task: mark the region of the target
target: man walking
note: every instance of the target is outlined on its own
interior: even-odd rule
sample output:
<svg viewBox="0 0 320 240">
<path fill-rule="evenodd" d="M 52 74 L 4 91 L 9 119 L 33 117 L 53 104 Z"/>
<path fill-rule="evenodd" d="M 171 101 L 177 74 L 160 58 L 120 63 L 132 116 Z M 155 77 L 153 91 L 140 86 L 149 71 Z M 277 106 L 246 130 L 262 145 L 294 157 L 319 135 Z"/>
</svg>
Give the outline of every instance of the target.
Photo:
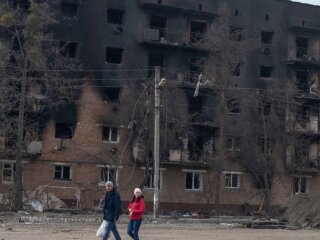
<svg viewBox="0 0 320 240">
<path fill-rule="evenodd" d="M 117 192 L 116 191 L 113 185 L 113 182 L 109 181 L 105 184 L 106 189 L 105 204 L 104 202 L 103 213 L 103 219 L 107 221 L 106 229 L 105 230 L 105 234 L 103 238 L 103 240 L 107 240 L 111 232 L 111 230 L 116 240 L 121 240 L 121 238 L 118 231 L 116 226 L 116 222 L 118 219 L 121 213 L 121 201 L 119 193 Z"/>
</svg>

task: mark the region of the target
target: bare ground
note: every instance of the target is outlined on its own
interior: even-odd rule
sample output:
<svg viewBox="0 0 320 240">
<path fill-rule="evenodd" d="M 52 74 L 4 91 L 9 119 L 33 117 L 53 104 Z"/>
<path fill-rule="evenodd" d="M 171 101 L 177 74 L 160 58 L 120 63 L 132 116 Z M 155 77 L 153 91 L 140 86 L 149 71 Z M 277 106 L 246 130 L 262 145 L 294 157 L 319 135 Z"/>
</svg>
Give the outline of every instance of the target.
<svg viewBox="0 0 320 240">
<path fill-rule="evenodd" d="M 226 226 L 210 224 L 196 224 L 192 225 L 186 224 L 181 225 L 175 224 L 143 224 L 141 230 L 140 239 L 145 240 L 161 240 L 165 239 L 176 240 L 194 240 L 206 240 L 210 239 L 219 240 L 229 240 L 233 239 L 242 240 L 286 240 L 305 240 L 320 239 L 320 230 L 263 230 L 243 228 L 231 228 Z M 61 240 L 67 240 L 76 239 L 80 240 L 99 239 L 95 236 L 95 232 L 98 227 L 97 225 L 91 225 L 49 224 L 45 225 L 35 224 L 0 225 L 0 240 Z M 123 240 L 129 240 L 129 238 L 126 234 L 126 224 L 119 224 L 118 227 Z"/>
</svg>

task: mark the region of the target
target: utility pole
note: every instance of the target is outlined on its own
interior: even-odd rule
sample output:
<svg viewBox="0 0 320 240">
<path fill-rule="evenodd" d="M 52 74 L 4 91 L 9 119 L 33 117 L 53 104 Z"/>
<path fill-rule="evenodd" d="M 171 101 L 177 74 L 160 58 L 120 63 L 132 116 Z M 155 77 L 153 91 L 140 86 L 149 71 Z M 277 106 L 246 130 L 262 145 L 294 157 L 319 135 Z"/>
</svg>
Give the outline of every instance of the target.
<svg viewBox="0 0 320 240">
<path fill-rule="evenodd" d="M 156 218 L 158 217 L 159 193 L 159 149 L 160 135 L 159 131 L 160 125 L 160 88 L 159 84 L 160 82 L 160 67 L 156 65 L 155 70 L 155 105 L 154 126 L 154 196 L 153 217 Z"/>
</svg>

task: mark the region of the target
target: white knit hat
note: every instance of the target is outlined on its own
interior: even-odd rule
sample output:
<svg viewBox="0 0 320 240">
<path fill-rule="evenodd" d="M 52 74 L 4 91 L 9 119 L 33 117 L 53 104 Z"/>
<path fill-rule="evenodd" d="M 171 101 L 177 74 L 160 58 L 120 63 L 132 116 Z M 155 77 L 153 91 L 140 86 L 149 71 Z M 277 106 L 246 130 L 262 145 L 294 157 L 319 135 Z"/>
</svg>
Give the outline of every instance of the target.
<svg viewBox="0 0 320 240">
<path fill-rule="evenodd" d="M 135 188 L 134 190 L 134 194 L 138 192 L 142 193 L 141 189 L 139 188 Z"/>
</svg>

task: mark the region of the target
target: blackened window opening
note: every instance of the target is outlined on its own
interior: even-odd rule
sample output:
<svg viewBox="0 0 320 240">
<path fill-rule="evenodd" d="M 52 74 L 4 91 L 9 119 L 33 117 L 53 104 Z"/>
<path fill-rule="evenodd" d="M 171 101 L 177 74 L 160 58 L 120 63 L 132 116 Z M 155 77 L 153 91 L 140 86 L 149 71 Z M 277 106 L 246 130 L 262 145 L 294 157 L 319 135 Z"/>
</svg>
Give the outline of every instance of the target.
<svg viewBox="0 0 320 240">
<path fill-rule="evenodd" d="M 74 58 L 76 57 L 77 47 L 77 43 L 71 42 L 60 42 L 60 52 L 62 56 L 69 58 Z"/>
<path fill-rule="evenodd" d="M 309 90 L 309 71 L 299 70 L 297 71 L 296 72 L 296 85 L 297 89 L 304 92 L 308 92 Z"/>
<path fill-rule="evenodd" d="M 74 130 L 74 124 L 72 123 L 56 123 L 55 136 L 55 138 L 70 139 L 72 139 Z"/>
<path fill-rule="evenodd" d="M 122 60 L 123 49 L 119 48 L 107 47 L 106 50 L 106 62 L 108 63 L 121 64 Z"/>
<path fill-rule="evenodd" d="M 265 31 L 261 31 L 261 43 L 264 44 L 268 44 L 268 45 L 273 43 L 273 40 L 274 32 Z"/>
<path fill-rule="evenodd" d="M 123 19 L 124 11 L 122 10 L 117 9 L 113 9 L 109 8 L 107 11 L 107 22 L 113 24 L 123 24 Z"/>
<path fill-rule="evenodd" d="M 161 39 L 161 38 L 166 37 L 167 19 L 166 17 L 162 16 L 151 15 L 150 18 L 150 28 L 154 29 L 158 29 L 159 31 L 158 41 L 162 40 Z"/>
<path fill-rule="evenodd" d="M 196 43 L 200 41 L 204 36 L 207 31 L 207 22 L 201 21 L 191 21 L 190 27 L 190 39 L 191 43 Z"/>
<path fill-rule="evenodd" d="M 159 66 L 161 69 L 161 75 L 163 75 L 163 71 L 165 64 L 165 60 L 164 55 L 157 53 L 149 53 L 149 59 L 148 66 L 149 70 L 148 73 L 148 77 L 150 77 L 154 76 L 154 70 L 155 66 Z"/>
<path fill-rule="evenodd" d="M 296 57 L 298 58 L 302 58 L 307 56 L 308 54 L 308 45 L 309 39 L 307 38 L 302 37 L 298 37 L 296 40 Z"/>
<path fill-rule="evenodd" d="M 198 114 L 202 113 L 203 109 L 203 97 L 201 96 L 194 97 L 189 95 L 188 98 L 188 112 L 191 114 Z"/>
<path fill-rule="evenodd" d="M 272 76 L 272 67 L 266 66 L 260 66 L 260 77 L 263 78 L 271 78 Z"/>
</svg>

